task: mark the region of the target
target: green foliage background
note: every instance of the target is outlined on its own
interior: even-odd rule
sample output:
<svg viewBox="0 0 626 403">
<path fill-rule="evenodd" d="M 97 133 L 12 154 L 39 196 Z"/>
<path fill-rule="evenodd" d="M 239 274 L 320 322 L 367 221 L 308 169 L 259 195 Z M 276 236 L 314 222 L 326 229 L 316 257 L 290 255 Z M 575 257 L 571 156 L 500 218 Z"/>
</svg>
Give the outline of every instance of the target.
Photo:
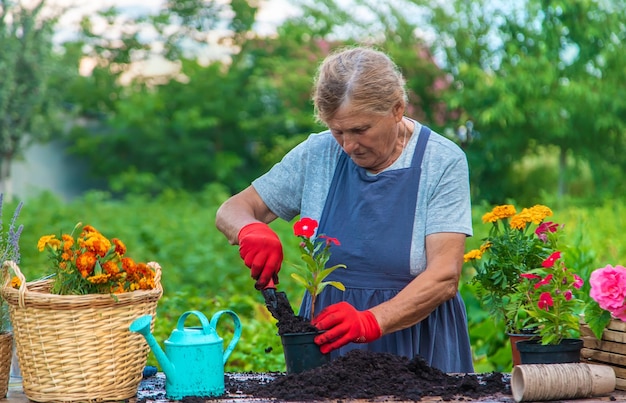
<svg viewBox="0 0 626 403">
<path fill-rule="evenodd" d="M 215 209 L 230 195 L 222 185 L 212 185 L 197 193 L 166 192 L 157 197 L 130 197 L 118 201 L 105 193 L 93 192 L 68 203 L 48 194 L 26 200 L 18 221 L 24 228 L 20 244 L 22 257 L 19 267 L 30 282 L 49 272 L 46 254 L 37 252 L 36 244 L 40 236 L 69 231 L 79 221 L 94 226 L 108 236 L 121 238 L 128 246 L 128 254 L 138 260 L 159 262 L 163 269 L 164 296 L 158 303 L 155 337 L 161 343 L 168 338 L 179 316 L 187 310 L 201 310 L 208 318 L 221 309 L 231 309 L 240 317 L 243 327 L 242 337 L 226 365 L 226 371 L 237 372 L 285 371 L 282 348 L 274 320 L 265 307 L 261 293 L 255 290 L 247 268 L 242 263 L 236 247 L 230 245 L 214 225 Z M 626 238 L 621 217 L 626 217 L 626 203 L 610 200 L 597 207 L 551 206 L 555 212 L 554 221 L 565 224 L 568 241 L 572 243 L 577 254 L 574 269 L 586 280 L 591 270 L 609 264 L 626 263 Z M 460 285 L 467 309 L 476 370 L 480 372 L 511 370 L 511 362 L 508 342 L 502 324 L 495 323 L 475 297 L 469 281 L 473 273 L 467 265 Z M 284 244 L 286 261 L 298 261 L 298 239 L 293 234 L 290 222 L 277 221 L 272 224 Z M 302 288 L 288 275 L 293 269 L 286 263 L 281 272 L 279 289 L 286 292 L 296 311 L 302 296 Z M 481 238 L 487 235 L 488 226 L 479 221 L 487 206 L 474 206 L 474 237 L 468 239 L 468 249 L 477 247 Z M 232 325 L 227 317 L 218 324 L 218 334 L 228 343 L 232 334 Z M 9 222 L 12 206 L 7 203 L 2 222 Z M 150 353 L 149 364 L 158 365 Z M 186 324 L 195 325 L 193 316 Z"/>
</svg>

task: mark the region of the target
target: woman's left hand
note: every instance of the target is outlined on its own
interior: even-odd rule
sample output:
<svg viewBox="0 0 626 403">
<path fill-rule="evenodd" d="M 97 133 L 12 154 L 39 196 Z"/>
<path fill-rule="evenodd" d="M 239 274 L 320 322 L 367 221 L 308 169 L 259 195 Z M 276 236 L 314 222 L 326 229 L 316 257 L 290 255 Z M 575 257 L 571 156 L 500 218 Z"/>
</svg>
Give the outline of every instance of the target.
<svg viewBox="0 0 626 403">
<path fill-rule="evenodd" d="M 339 348 L 351 342 L 358 343 L 368 343 L 374 341 L 382 336 L 382 330 L 373 313 L 368 310 L 364 311 L 359 311 L 347 302 L 340 302 L 329 306 L 313 319 L 312 324 L 320 330 L 325 330 L 325 332 L 315 338 L 315 343 L 320 346 L 320 351 L 324 354 Z"/>
</svg>

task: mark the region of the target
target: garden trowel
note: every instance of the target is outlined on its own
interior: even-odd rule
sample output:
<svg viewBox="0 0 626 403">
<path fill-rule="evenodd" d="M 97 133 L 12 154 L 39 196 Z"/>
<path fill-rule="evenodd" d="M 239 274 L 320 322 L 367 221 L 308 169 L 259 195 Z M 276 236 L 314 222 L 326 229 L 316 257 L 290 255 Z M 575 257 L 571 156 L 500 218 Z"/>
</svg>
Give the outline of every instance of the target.
<svg viewBox="0 0 626 403">
<path fill-rule="evenodd" d="M 280 321 L 281 317 L 286 313 L 294 316 L 293 310 L 288 300 L 285 292 L 277 292 L 275 284 L 273 279 L 270 279 L 267 285 L 262 291 L 265 301 L 267 307 L 270 312 L 274 318 Z"/>
</svg>

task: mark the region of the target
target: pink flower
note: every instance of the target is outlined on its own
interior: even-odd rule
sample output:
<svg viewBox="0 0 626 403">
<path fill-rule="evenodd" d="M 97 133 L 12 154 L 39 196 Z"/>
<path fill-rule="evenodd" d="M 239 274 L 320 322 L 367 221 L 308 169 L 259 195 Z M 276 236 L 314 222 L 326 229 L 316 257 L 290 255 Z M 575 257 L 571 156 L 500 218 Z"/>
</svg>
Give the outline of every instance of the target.
<svg viewBox="0 0 626 403">
<path fill-rule="evenodd" d="M 626 322 L 626 306 L 624 306 L 619 309 L 612 311 L 611 312 L 612 315 L 617 318 L 621 320 Z"/>
<path fill-rule="evenodd" d="M 570 301 L 573 297 L 573 294 L 571 290 L 566 290 L 563 294 L 564 297 L 566 301 Z"/>
<path fill-rule="evenodd" d="M 536 228 L 535 233 L 539 239 L 543 241 L 544 243 L 547 242 L 547 234 L 548 232 L 552 232 L 552 233 L 556 232 L 558 228 L 558 224 L 550 221 L 542 223 Z"/>
<path fill-rule="evenodd" d="M 541 276 L 535 274 L 529 273 L 523 273 L 519 275 L 522 276 L 520 277 L 530 280 L 536 280 L 541 279 Z"/>
<path fill-rule="evenodd" d="M 548 311 L 550 307 L 554 305 L 554 302 L 552 297 L 550 293 L 548 292 L 543 292 L 542 294 L 541 292 L 539 299 L 538 304 L 537 304 L 539 308 Z"/>
<path fill-rule="evenodd" d="M 547 268 L 553 267 L 556 261 L 561 258 L 561 251 L 557 251 L 553 253 L 547 258 L 542 262 L 542 267 Z"/>
<path fill-rule="evenodd" d="M 580 289 L 583 285 L 584 284 L 584 280 L 579 276 L 575 274 L 574 275 L 574 281 L 573 285 L 576 289 Z"/>
<path fill-rule="evenodd" d="M 591 287 L 590 292 L 590 296 L 598 303 L 601 308 L 611 312 L 616 316 L 619 314 L 626 316 L 624 301 L 626 297 L 626 268 L 619 265 L 615 266 L 607 265 L 606 267 L 594 270 L 590 276 L 589 282 Z"/>
</svg>

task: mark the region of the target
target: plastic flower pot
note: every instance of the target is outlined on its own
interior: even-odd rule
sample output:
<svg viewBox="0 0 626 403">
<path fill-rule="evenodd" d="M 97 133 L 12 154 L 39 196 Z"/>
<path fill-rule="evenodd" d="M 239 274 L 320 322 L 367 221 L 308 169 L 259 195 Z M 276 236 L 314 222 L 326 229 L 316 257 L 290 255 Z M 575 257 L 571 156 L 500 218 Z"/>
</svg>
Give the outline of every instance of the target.
<svg viewBox="0 0 626 403">
<path fill-rule="evenodd" d="M 300 373 L 321 366 L 330 362 L 330 354 L 322 354 L 318 345 L 315 344 L 313 340 L 321 332 L 309 332 L 305 333 L 287 333 L 281 335 L 281 340 L 283 347 L 287 374 L 291 374 Z"/>
<path fill-rule="evenodd" d="M 521 364 L 541 364 L 564 363 L 571 363 L 580 362 L 580 353 L 583 346 L 583 339 L 563 339 L 560 344 L 552 345 L 542 345 L 539 340 L 526 340 L 517 342 L 517 348 L 520 354 Z"/>
<path fill-rule="evenodd" d="M 517 341 L 530 340 L 534 337 L 539 337 L 534 333 L 508 333 L 511 349 L 512 358 L 512 362 L 513 366 L 521 365 L 521 360 L 519 351 L 517 347 Z"/>
</svg>

